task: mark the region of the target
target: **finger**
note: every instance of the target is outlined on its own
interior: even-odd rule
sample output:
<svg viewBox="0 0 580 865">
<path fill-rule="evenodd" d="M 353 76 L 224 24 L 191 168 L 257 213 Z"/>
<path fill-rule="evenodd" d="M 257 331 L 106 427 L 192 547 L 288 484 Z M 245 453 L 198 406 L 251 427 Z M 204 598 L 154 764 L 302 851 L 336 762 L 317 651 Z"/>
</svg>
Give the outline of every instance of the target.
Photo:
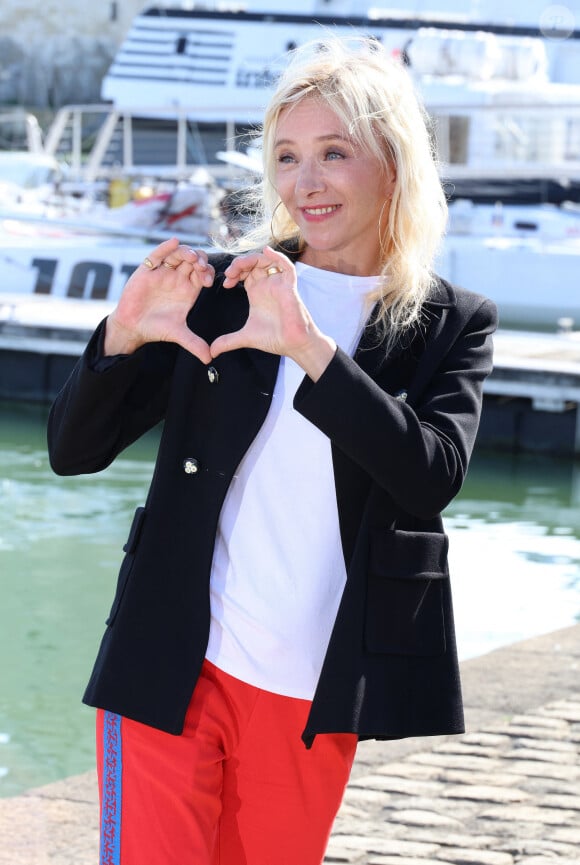
<svg viewBox="0 0 580 865">
<path fill-rule="evenodd" d="M 258 278 L 267 276 L 266 268 L 259 267 L 256 263 L 250 267 L 246 267 L 241 265 L 228 273 L 224 270 L 224 280 L 223 284 L 225 288 L 230 288 L 240 283 L 245 283 L 251 275 Z"/>
<path fill-rule="evenodd" d="M 169 269 L 175 269 L 183 265 L 187 265 L 191 267 L 196 264 L 202 269 L 206 268 L 208 264 L 207 256 L 199 251 L 197 251 L 186 245 L 181 244 L 172 252 L 164 257 L 162 265 Z"/>
<path fill-rule="evenodd" d="M 232 333 L 224 334 L 218 337 L 210 344 L 209 349 L 212 358 L 216 358 L 222 353 L 241 348 L 246 346 L 245 342 L 242 335 L 244 331 L 238 331 Z"/>
<path fill-rule="evenodd" d="M 188 277 L 191 283 L 196 287 L 204 286 L 208 287 L 213 284 L 215 277 L 215 271 L 212 265 L 208 264 L 204 265 L 197 263 L 193 265 Z"/>
<path fill-rule="evenodd" d="M 252 271 L 241 271 L 230 274 L 224 274 L 223 286 L 226 288 L 230 288 L 236 285 L 241 282 L 243 283 L 247 278 Z"/>
<path fill-rule="evenodd" d="M 224 271 L 225 275 L 224 287 L 231 287 L 240 281 L 245 282 L 251 273 L 258 277 L 274 276 L 278 273 L 283 273 L 293 266 L 287 257 L 266 245 L 262 253 L 253 253 L 236 257 Z"/>
<path fill-rule="evenodd" d="M 273 261 L 277 263 L 281 266 L 290 262 L 287 256 L 268 245 L 264 247 L 263 253 L 268 259 Z"/>
<path fill-rule="evenodd" d="M 274 271 L 270 270 L 273 268 L 277 268 L 278 272 L 283 273 L 294 268 L 294 266 L 291 260 L 285 255 L 269 246 L 265 246 L 264 251 L 265 262 L 264 265 L 268 275 L 273 275 Z"/>
<path fill-rule="evenodd" d="M 201 273 L 210 273 L 213 279 L 215 276 L 215 271 L 214 267 L 210 263 L 206 254 L 199 251 L 193 251 L 196 257 L 193 263 L 194 269 Z"/>
<path fill-rule="evenodd" d="M 207 364 L 211 362 L 212 358 L 211 350 L 207 342 L 195 334 L 186 325 L 180 331 L 175 334 L 174 341 L 183 348 L 198 358 L 202 363 Z"/>
<path fill-rule="evenodd" d="M 157 269 L 162 263 L 179 245 L 179 240 L 176 238 L 172 238 L 161 243 L 143 259 L 142 266 L 146 269 Z"/>
<path fill-rule="evenodd" d="M 259 262 L 261 255 L 260 253 L 252 253 L 245 255 L 236 257 L 228 266 L 224 271 L 225 277 L 228 282 L 234 284 L 245 279 L 249 275 Z"/>
<path fill-rule="evenodd" d="M 203 250 L 189 250 L 195 254 L 197 260 L 202 267 L 209 266 L 208 254 Z"/>
</svg>

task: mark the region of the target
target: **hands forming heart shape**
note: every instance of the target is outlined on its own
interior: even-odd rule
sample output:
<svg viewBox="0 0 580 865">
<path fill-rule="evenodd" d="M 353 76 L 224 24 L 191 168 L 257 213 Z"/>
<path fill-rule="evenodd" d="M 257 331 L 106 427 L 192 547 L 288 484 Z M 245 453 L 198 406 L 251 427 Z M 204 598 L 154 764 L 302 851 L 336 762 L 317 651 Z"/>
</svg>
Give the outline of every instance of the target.
<svg viewBox="0 0 580 865">
<path fill-rule="evenodd" d="M 187 317 L 203 289 L 212 286 L 216 273 L 205 251 L 192 249 L 173 238 L 162 243 L 147 256 L 128 281 L 117 306 L 107 320 L 105 340 L 105 355 L 130 354 L 147 342 L 167 341 L 176 343 L 206 364 L 222 353 L 240 348 L 255 348 L 268 352 L 293 357 L 306 371 L 314 372 L 313 360 L 324 368 L 336 348 L 335 344 L 319 332 L 297 291 L 295 266 L 285 255 L 270 248 L 236 257 L 225 270 L 223 286 L 227 289 L 243 283 L 249 300 L 249 315 L 240 331 L 219 335 L 210 345 L 187 326 Z"/>
</svg>

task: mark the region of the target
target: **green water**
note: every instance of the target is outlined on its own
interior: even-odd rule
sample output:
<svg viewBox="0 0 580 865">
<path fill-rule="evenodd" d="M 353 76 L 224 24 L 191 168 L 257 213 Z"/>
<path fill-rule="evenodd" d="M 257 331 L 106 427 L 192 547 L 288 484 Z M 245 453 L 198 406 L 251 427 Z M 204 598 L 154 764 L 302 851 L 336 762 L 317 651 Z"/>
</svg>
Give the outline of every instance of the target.
<svg viewBox="0 0 580 865">
<path fill-rule="evenodd" d="M 115 465 L 100 475 L 76 478 L 58 478 L 51 473 L 45 449 L 45 409 L 0 403 L 0 789 L 0 796 L 15 795 L 27 789 L 94 767 L 93 711 L 80 703 L 111 601 L 122 547 L 134 507 L 143 502 L 151 473 L 156 440 L 154 434 L 128 451 Z M 510 642 L 574 623 L 580 612 L 580 467 L 571 463 L 534 458 L 477 454 L 464 490 L 445 516 L 451 539 L 451 558 L 460 654 L 465 659 Z"/>
<path fill-rule="evenodd" d="M 89 768 L 93 761 L 92 711 L 78 703 L 101 635 L 122 546 L 126 539 L 128 521 L 137 503 L 142 501 L 150 479 L 154 440 L 138 444 L 105 473 L 77 478 L 57 478 L 49 468 L 45 442 L 45 412 L 39 408 L 5 406 L 0 407 L 0 652 L 0 795 L 7 795 Z"/>
</svg>

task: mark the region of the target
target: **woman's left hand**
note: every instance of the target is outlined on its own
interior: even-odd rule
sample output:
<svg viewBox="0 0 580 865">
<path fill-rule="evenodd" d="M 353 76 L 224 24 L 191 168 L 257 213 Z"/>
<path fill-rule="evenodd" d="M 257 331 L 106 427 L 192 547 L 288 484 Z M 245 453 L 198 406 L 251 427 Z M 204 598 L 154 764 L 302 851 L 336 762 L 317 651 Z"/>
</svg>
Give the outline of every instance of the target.
<svg viewBox="0 0 580 865">
<path fill-rule="evenodd" d="M 334 341 L 320 332 L 297 292 L 297 277 L 294 265 L 285 255 L 267 247 L 260 253 L 252 253 L 235 258 L 225 271 L 224 288 L 231 288 L 240 282 L 244 283 L 250 306 L 248 318 L 241 330 L 219 336 L 210 346 L 211 355 L 215 357 L 224 352 L 240 348 L 256 348 L 267 352 L 292 357 L 314 381 L 320 376 L 337 350 Z"/>
</svg>

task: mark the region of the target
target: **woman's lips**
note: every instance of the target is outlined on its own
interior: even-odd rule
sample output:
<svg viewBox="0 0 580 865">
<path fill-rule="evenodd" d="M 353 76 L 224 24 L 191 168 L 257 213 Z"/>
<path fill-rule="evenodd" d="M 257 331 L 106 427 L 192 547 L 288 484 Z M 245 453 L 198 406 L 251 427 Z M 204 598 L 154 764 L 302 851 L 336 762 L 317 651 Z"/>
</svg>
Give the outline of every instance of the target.
<svg viewBox="0 0 580 865">
<path fill-rule="evenodd" d="M 340 205 L 326 205 L 328 206 L 306 207 L 301 208 L 302 212 L 307 219 L 318 219 L 323 218 L 335 212 L 339 209 Z"/>
</svg>

